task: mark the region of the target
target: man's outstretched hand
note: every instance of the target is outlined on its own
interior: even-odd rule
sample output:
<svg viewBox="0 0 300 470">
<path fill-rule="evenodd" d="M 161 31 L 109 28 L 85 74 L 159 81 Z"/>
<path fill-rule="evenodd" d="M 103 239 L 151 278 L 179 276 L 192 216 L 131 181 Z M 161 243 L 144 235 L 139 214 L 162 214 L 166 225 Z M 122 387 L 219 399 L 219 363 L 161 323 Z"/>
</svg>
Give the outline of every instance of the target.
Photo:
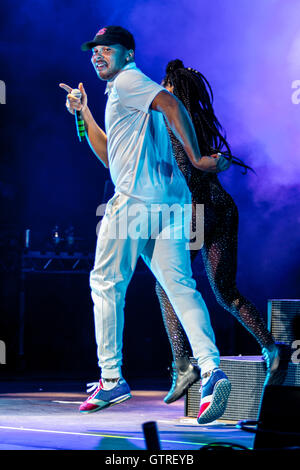
<svg viewBox="0 0 300 470">
<path fill-rule="evenodd" d="M 74 115 L 75 111 L 79 111 L 83 112 L 86 109 L 87 105 L 87 95 L 85 91 L 82 83 L 81 83 L 77 86 L 81 93 L 81 99 L 77 98 L 73 95 L 71 93 L 73 89 L 68 85 L 60 82 L 59 86 L 67 92 L 66 106 L 69 112 Z"/>
</svg>

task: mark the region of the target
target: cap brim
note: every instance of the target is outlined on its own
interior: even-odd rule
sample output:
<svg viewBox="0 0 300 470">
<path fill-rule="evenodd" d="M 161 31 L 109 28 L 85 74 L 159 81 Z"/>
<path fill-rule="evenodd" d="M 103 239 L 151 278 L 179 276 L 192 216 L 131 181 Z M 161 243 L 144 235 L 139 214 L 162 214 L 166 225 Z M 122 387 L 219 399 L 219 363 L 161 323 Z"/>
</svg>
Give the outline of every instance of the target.
<svg viewBox="0 0 300 470">
<path fill-rule="evenodd" d="M 81 49 L 82 51 L 86 51 L 90 50 L 97 45 L 98 45 L 98 43 L 94 41 L 89 41 L 87 42 L 86 42 L 81 45 Z"/>
</svg>

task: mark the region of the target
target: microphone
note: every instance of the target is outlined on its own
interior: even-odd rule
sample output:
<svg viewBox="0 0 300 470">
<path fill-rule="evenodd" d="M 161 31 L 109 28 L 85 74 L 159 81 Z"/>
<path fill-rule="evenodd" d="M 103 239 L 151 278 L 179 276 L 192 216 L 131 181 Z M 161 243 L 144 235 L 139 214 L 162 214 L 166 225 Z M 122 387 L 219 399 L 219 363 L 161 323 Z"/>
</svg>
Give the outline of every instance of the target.
<svg viewBox="0 0 300 470">
<path fill-rule="evenodd" d="M 81 143 L 84 139 L 85 137 L 85 126 L 84 121 L 81 116 L 81 114 L 80 112 L 75 110 L 75 120 L 78 138 Z M 78 89 L 72 89 L 71 94 L 80 100 L 82 95 L 80 90 Z"/>
</svg>

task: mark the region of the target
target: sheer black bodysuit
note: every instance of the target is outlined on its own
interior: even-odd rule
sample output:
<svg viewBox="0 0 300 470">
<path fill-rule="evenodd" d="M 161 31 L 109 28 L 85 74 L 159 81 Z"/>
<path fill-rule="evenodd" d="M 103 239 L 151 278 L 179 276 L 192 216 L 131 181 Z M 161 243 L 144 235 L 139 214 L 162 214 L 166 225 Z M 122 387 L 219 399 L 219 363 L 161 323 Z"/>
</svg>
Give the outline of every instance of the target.
<svg viewBox="0 0 300 470">
<path fill-rule="evenodd" d="M 222 187 L 216 174 L 202 172 L 191 165 L 182 146 L 170 131 L 174 155 L 180 168 L 186 179 L 191 192 L 193 205 L 198 204 L 204 204 L 204 244 L 201 250 L 205 269 L 212 289 L 219 304 L 237 318 L 255 338 L 261 347 L 267 347 L 273 344 L 274 340 L 265 323 L 260 313 L 254 305 L 240 293 L 236 285 L 237 257 L 238 215 L 238 210 L 232 198 Z M 190 355 L 190 346 L 184 330 L 166 294 L 158 282 L 156 282 L 156 291 L 161 307 L 164 322 L 172 350 L 174 360 Z M 198 251 L 190 250 L 191 262 L 197 257 Z M 195 230 L 195 215 L 193 215 L 192 224 Z"/>
</svg>

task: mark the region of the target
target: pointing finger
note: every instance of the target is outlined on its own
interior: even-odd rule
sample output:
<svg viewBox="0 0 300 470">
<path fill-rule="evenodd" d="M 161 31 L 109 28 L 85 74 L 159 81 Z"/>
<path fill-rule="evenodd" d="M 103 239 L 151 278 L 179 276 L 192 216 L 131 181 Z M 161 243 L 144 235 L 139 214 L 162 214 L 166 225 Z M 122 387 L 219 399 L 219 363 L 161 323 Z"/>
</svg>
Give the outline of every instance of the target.
<svg viewBox="0 0 300 470">
<path fill-rule="evenodd" d="M 59 87 L 63 88 L 66 92 L 71 93 L 72 89 L 71 87 L 63 83 L 61 83 L 60 82 Z"/>
</svg>

